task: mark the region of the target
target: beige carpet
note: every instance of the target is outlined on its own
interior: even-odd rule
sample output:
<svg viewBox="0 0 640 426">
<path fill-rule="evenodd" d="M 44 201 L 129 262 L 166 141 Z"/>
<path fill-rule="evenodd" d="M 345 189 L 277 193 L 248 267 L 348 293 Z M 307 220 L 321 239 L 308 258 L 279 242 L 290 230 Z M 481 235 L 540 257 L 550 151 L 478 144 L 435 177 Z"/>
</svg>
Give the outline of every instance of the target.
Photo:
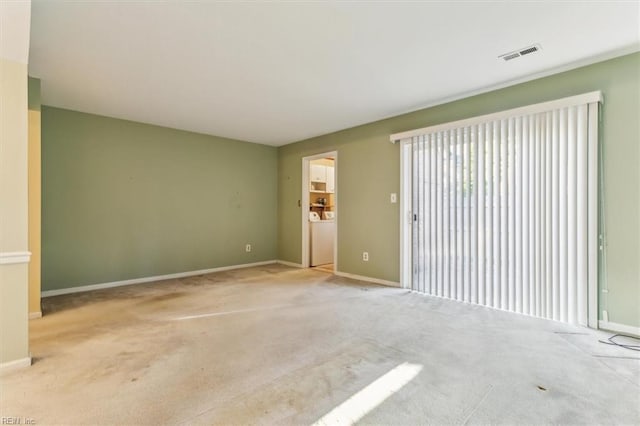
<svg viewBox="0 0 640 426">
<path fill-rule="evenodd" d="M 510 424 L 579 423 L 640 424 L 638 374 L 636 353 L 596 343 L 602 334 L 579 328 L 345 279 L 322 272 L 271 265 L 188 278 L 44 299 L 44 317 L 30 322 L 32 367 L 0 377 L 0 416 L 33 420 L 38 424 L 310 424 L 322 418 L 330 425 L 337 415 L 345 425 L 359 419 L 362 424 L 425 424 L 503 423 Z"/>
</svg>

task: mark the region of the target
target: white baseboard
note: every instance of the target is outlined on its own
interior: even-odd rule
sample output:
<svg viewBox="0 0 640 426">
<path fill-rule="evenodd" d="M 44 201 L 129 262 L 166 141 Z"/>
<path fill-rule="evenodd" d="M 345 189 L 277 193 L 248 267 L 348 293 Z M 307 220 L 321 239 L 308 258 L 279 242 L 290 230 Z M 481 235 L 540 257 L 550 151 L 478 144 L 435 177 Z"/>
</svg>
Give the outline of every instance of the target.
<svg viewBox="0 0 640 426">
<path fill-rule="evenodd" d="M 348 273 L 338 271 L 334 271 L 334 275 L 357 280 L 364 281 L 387 286 L 400 288 L 401 287 L 400 283 L 381 279 L 364 276 Z"/>
<path fill-rule="evenodd" d="M 42 312 L 38 311 L 39 312 L 30 312 L 29 315 L 28 319 L 37 319 L 42 317 Z"/>
<path fill-rule="evenodd" d="M 276 263 L 292 267 L 301 268 L 303 267 L 302 264 L 295 263 L 282 260 L 277 260 Z"/>
<path fill-rule="evenodd" d="M 23 368 L 29 367 L 32 361 L 30 357 L 24 358 L 0 364 L 0 375 L 5 373 Z"/>
<path fill-rule="evenodd" d="M 598 323 L 598 328 L 604 330 L 615 332 L 619 333 L 628 334 L 640 337 L 640 327 L 636 327 L 605 321 L 600 320 Z"/>
<path fill-rule="evenodd" d="M 276 263 L 276 260 L 263 261 L 245 264 L 227 266 L 201 270 L 183 272 L 171 274 L 147 277 L 97 284 L 54 290 L 48 290 L 41 293 L 42 298 L 60 295 L 90 291 L 143 283 L 173 279 L 206 274 L 230 270 L 259 266 Z"/>
</svg>

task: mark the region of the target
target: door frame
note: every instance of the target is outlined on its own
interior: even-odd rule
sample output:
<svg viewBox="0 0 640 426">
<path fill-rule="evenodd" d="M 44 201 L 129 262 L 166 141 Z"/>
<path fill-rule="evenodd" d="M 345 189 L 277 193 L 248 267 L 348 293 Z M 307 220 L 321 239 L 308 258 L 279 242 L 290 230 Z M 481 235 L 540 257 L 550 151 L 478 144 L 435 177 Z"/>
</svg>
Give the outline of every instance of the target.
<svg viewBox="0 0 640 426">
<path fill-rule="evenodd" d="M 334 202 L 335 220 L 334 257 L 333 262 L 334 268 L 334 272 L 338 271 L 338 231 L 339 227 L 338 200 L 338 151 L 331 151 L 308 156 L 302 158 L 302 183 L 301 206 L 302 232 L 301 255 L 301 264 L 303 268 L 310 268 L 310 247 L 309 210 L 310 198 L 309 194 L 310 182 L 310 161 L 329 157 L 334 159 Z"/>
</svg>

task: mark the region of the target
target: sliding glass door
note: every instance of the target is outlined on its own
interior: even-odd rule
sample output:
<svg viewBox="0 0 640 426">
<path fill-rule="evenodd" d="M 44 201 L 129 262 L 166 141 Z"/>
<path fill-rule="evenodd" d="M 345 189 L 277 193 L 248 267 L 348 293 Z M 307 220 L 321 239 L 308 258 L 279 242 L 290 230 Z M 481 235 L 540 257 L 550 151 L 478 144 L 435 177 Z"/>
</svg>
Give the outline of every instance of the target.
<svg viewBox="0 0 640 426">
<path fill-rule="evenodd" d="M 429 294 L 559 321 L 595 326 L 597 318 L 597 133 L 598 99 L 575 97 L 554 102 L 424 129 L 403 139 L 404 246 L 405 268 L 412 268 L 403 276 L 412 290 Z"/>
</svg>

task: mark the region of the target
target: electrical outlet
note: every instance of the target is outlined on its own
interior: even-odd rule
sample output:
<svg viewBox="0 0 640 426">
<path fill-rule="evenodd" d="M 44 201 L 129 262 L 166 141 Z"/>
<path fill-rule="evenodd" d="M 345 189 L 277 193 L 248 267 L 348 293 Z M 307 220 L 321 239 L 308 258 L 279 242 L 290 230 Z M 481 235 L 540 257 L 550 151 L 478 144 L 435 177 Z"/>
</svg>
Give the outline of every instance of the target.
<svg viewBox="0 0 640 426">
<path fill-rule="evenodd" d="M 367 252 L 363 252 L 362 255 L 362 260 L 365 261 L 369 261 L 369 253 Z"/>
<path fill-rule="evenodd" d="M 246 244 L 245 249 L 246 252 L 251 252 L 252 248 L 251 244 Z"/>
<path fill-rule="evenodd" d="M 390 202 L 393 203 L 397 203 L 397 194 L 395 193 L 391 193 L 390 196 Z"/>
</svg>

